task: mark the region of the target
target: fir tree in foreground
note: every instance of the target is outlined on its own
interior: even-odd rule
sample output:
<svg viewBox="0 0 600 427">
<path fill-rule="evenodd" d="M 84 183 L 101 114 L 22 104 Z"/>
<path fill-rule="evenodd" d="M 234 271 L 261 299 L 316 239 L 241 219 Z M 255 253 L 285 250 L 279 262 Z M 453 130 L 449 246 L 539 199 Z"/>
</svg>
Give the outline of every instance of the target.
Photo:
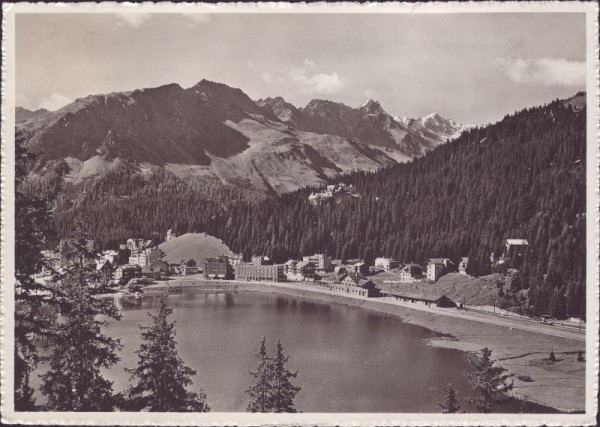
<svg viewBox="0 0 600 427">
<path fill-rule="evenodd" d="M 442 413 L 455 413 L 459 412 L 460 408 L 459 400 L 457 397 L 457 392 L 454 388 L 450 382 L 443 390 L 447 393 L 443 400 L 439 404 L 442 409 Z"/>
<path fill-rule="evenodd" d="M 172 314 L 173 309 L 167 305 L 166 300 L 162 297 L 155 307 L 156 311 L 149 314 L 154 324 L 150 327 L 139 326 L 142 331 L 142 343 L 137 351 L 138 357 L 138 366 L 134 369 L 125 369 L 131 374 L 131 381 L 136 382 L 128 388 L 126 395 L 125 409 L 135 411 L 166 412 L 207 412 L 211 409 L 206 403 L 206 395 L 201 388 L 196 392 L 188 391 L 186 387 L 192 384 L 191 376 L 196 375 L 196 371 L 186 366 L 178 354 L 175 338 L 176 333 L 175 328 L 176 322 L 169 321 L 168 317 Z"/>
<path fill-rule="evenodd" d="M 470 399 L 481 413 L 491 413 L 494 408 L 494 404 L 508 400 L 507 392 L 513 389 L 513 383 L 507 384 L 507 381 L 513 374 L 506 374 L 507 370 L 499 366 L 494 366 L 495 361 L 491 357 L 492 351 L 485 347 L 482 351 L 481 357 L 476 360 L 470 359 L 473 370 L 465 374 L 474 391 L 476 392 L 476 396 Z"/>
<path fill-rule="evenodd" d="M 92 254 L 86 248 L 85 222 L 79 217 L 75 224 L 74 237 L 70 244 L 71 248 L 68 271 L 60 279 L 56 292 L 58 307 L 58 316 L 50 328 L 51 340 L 51 352 L 45 359 L 48 363 L 49 369 L 42 377 L 42 392 L 47 398 L 47 409 L 59 411 L 111 411 L 117 402 L 112 389 L 112 383 L 103 377 L 101 370 L 112 367 L 119 359 L 117 353 L 121 346 L 119 341 L 103 334 L 102 329 L 107 323 L 107 318 L 120 319 L 120 314 L 111 301 L 93 297 L 91 284 L 95 277 L 95 267 Z"/>
<path fill-rule="evenodd" d="M 50 213 L 45 201 L 24 193 L 21 188 L 25 175 L 27 164 L 36 160 L 32 154 L 26 152 L 20 145 L 16 145 L 15 174 L 15 261 L 15 336 L 14 369 L 15 389 L 14 398 L 16 411 L 30 411 L 35 409 L 34 391 L 30 384 L 30 376 L 39 363 L 40 358 L 37 349 L 37 343 L 40 338 L 48 338 L 52 311 L 46 308 L 54 305 L 53 288 L 35 281 L 34 274 L 40 271 L 46 262 L 41 252 L 53 232 L 49 229 Z"/>
<path fill-rule="evenodd" d="M 273 412 L 284 412 L 293 413 L 298 412 L 294 406 L 294 399 L 296 395 L 302 388 L 294 385 L 290 382 L 291 377 L 296 379 L 298 372 L 291 373 L 286 366 L 289 358 L 284 355 L 282 343 L 278 338 L 276 355 L 272 362 L 272 400 Z"/>
<path fill-rule="evenodd" d="M 278 338 L 276 355 L 273 359 L 269 357 L 266 350 L 265 338 L 260 339 L 259 350 L 256 356 L 259 360 L 256 371 L 249 371 L 252 376 L 256 379 L 256 383 L 248 388 L 245 392 L 249 394 L 251 399 L 247 407 L 247 411 L 252 412 L 266 412 L 293 413 L 298 412 L 294 406 L 294 398 L 301 388 L 292 384 L 289 379 L 297 377 L 297 372 L 292 373 L 286 366 L 288 359 L 284 354 L 282 344 Z"/>
<path fill-rule="evenodd" d="M 259 350 L 256 356 L 259 360 L 257 368 L 255 372 L 249 371 L 250 374 L 256 379 L 256 383 L 248 388 L 245 392 L 249 394 L 251 399 L 247 406 L 247 412 L 270 412 L 272 406 L 271 397 L 271 379 L 272 375 L 271 368 L 271 361 L 267 354 L 264 336 L 260 341 Z"/>
</svg>

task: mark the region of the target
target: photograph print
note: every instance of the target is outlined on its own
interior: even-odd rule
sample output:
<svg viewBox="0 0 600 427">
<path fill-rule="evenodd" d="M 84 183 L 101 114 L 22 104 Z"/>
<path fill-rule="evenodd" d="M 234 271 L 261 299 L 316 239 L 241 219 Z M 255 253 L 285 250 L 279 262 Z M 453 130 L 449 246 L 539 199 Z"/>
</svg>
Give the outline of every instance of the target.
<svg viewBox="0 0 600 427">
<path fill-rule="evenodd" d="M 596 2 L 355 4 L 222 4 L 4 4 L 3 27 L 2 181 L 2 421 L 7 423 L 120 424 L 437 425 L 592 425 L 597 411 L 598 327 L 598 6 Z"/>
</svg>

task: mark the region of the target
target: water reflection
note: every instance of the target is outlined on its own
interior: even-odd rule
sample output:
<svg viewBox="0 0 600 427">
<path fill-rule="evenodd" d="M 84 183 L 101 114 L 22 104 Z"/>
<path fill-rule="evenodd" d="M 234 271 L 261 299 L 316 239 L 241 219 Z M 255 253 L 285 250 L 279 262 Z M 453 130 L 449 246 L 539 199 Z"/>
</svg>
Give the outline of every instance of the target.
<svg viewBox="0 0 600 427">
<path fill-rule="evenodd" d="M 247 371 L 255 367 L 255 354 L 260 337 L 266 336 L 269 354 L 274 354 L 276 338 L 280 337 L 289 356 L 289 367 L 299 371 L 298 383 L 304 388 L 297 398 L 297 407 L 306 412 L 441 412 L 438 403 L 444 395 L 443 387 L 451 382 L 464 398 L 470 394 L 470 388 L 462 373 L 469 367 L 466 354 L 459 351 L 429 347 L 424 340 L 435 336 L 433 332 L 403 322 L 396 318 L 355 307 L 321 303 L 277 295 L 258 293 L 210 292 L 206 293 L 169 295 L 168 301 L 174 308 L 180 356 L 199 373 L 193 380 L 207 391 L 210 406 L 215 411 L 244 411 L 247 397 L 243 392 L 252 381 Z M 122 300 L 122 321 L 109 323 L 108 333 L 120 338 L 124 346 L 121 363 L 106 373 L 118 392 L 127 388 L 127 376 L 122 368 L 135 366 L 137 359 L 134 353 L 140 343 L 138 324 L 150 325 L 147 313 L 161 296 Z M 498 408 L 504 411 L 518 412 L 521 408 L 518 402 Z M 539 411 L 545 408 L 525 403 L 525 412 Z M 463 410 L 475 411 L 470 404 L 463 402 Z"/>
</svg>

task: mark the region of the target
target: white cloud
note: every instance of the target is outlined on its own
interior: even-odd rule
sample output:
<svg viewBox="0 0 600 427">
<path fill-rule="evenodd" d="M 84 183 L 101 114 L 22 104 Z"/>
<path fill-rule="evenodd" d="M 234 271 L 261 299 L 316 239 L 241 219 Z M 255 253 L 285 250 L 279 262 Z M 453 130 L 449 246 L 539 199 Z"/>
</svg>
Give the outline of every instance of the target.
<svg viewBox="0 0 600 427">
<path fill-rule="evenodd" d="M 271 85 L 291 85 L 303 92 L 321 94 L 332 94 L 340 91 L 347 85 L 347 80 L 336 72 L 327 73 L 319 72 L 315 72 L 317 66 L 312 60 L 305 60 L 301 66 L 284 69 L 279 69 L 272 71 L 266 71 L 261 74 L 261 77 L 264 82 Z"/>
<path fill-rule="evenodd" d="M 129 25 L 135 28 L 138 28 L 150 19 L 152 18 L 152 15 L 148 13 L 117 13 L 118 24 L 117 25 L 121 26 L 125 25 Z"/>
<path fill-rule="evenodd" d="M 61 94 L 57 93 L 54 93 L 49 96 L 41 99 L 39 103 L 37 108 L 43 108 L 48 110 L 53 111 L 57 110 L 70 103 L 74 101 L 73 100 Z"/>
<path fill-rule="evenodd" d="M 586 76 L 585 62 L 570 61 L 563 58 L 551 58 L 547 57 L 538 59 L 508 58 L 496 58 L 494 64 L 500 68 L 508 77 L 511 80 L 516 83 L 535 84 L 541 84 L 547 86 L 576 86 L 585 84 Z"/>
</svg>

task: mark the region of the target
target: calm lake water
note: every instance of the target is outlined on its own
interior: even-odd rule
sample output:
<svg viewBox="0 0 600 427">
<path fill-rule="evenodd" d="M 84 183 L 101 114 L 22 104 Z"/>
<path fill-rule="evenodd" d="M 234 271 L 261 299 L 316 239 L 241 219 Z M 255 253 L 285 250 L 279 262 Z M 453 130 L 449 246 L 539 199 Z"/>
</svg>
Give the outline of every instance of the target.
<svg viewBox="0 0 600 427">
<path fill-rule="evenodd" d="M 434 333 L 391 317 L 354 307 L 314 302 L 288 297 L 256 293 L 198 293 L 169 296 L 169 304 L 173 306 L 180 354 L 184 361 L 198 372 L 193 382 L 204 387 L 212 411 L 245 411 L 248 396 L 243 392 L 253 381 L 247 370 L 255 368 L 257 360 L 254 356 L 260 338 L 265 335 L 269 354 L 274 354 L 277 337 L 281 338 L 291 369 L 299 372 L 296 383 L 302 387 L 296 401 L 296 407 L 304 412 L 440 412 L 438 403 L 445 394 L 442 388 L 450 382 L 465 396 L 471 391 L 462 373 L 469 368 L 468 355 L 459 351 L 429 347 L 424 339 L 434 337 Z M 153 298 L 145 298 L 130 306 L 124 303 L 122 320 L 110 327 L 111 334 L 120 337 L 124 346 L 121 363 L 109 372 L 117 391 L 126 388 L 128 375 L 121 369 L 135 366 L 138 358 L 132 353 L 140 344 L 138 324 L 149 324 L 147 313 L 154 303 Z M 504 410 L 519 411 L 512 405 Z"/>
<path fill-rule="evenodd" d="M 440 412 L 439 402 L 445 394 L 442 387 L 451 382 L 464 398 L 472 392 L 462 372 L 469 369 L 468 355 L 460 351 L 429 347 L 424 339 L 434 337 L 435 333 L 421 327 L 404 323 L 396 318 L 354 307 L 308 301 L 291 297 L 257 293 L 193 293 L 168 296 L 168 303 L 174 307 L 174 318 L 177 322 L 177 340 L 180 355 L 187 364 L 198 372 L 193 384 L 203 386 L 212 411 L 244 411 L 249 397 L 243 392 L 253 381 L 247 370 L 254 370 L 257 362 L 255 355 L 261 337 L 266 336 L 268 353 L 274 354 L 277 337 L 281 338 L 291 369 L 299 372 L 295 382 L 303 388 L 296 398 L 296 407 L 303 412 Z M 153 308 L 154 298 L 147 297 L 137 300 L 123 300 L 122 321 L 110 323 L 107 333 L 120 338 L 123 345 L 121 362 L 106 373 L 117 392 L 127 388 L 129 375 L 123 369 L 136 367 L 137 357 L 134 353 L 140 343 L 138 324 L 150 325 L 147 313 Z M 497 408 L 497 412 L 548 412 L 548 408 L 529 404 L 513 403 Z M 462 402 L 463 409 L 474 413 L 474 407 Z"/>
</svg>

